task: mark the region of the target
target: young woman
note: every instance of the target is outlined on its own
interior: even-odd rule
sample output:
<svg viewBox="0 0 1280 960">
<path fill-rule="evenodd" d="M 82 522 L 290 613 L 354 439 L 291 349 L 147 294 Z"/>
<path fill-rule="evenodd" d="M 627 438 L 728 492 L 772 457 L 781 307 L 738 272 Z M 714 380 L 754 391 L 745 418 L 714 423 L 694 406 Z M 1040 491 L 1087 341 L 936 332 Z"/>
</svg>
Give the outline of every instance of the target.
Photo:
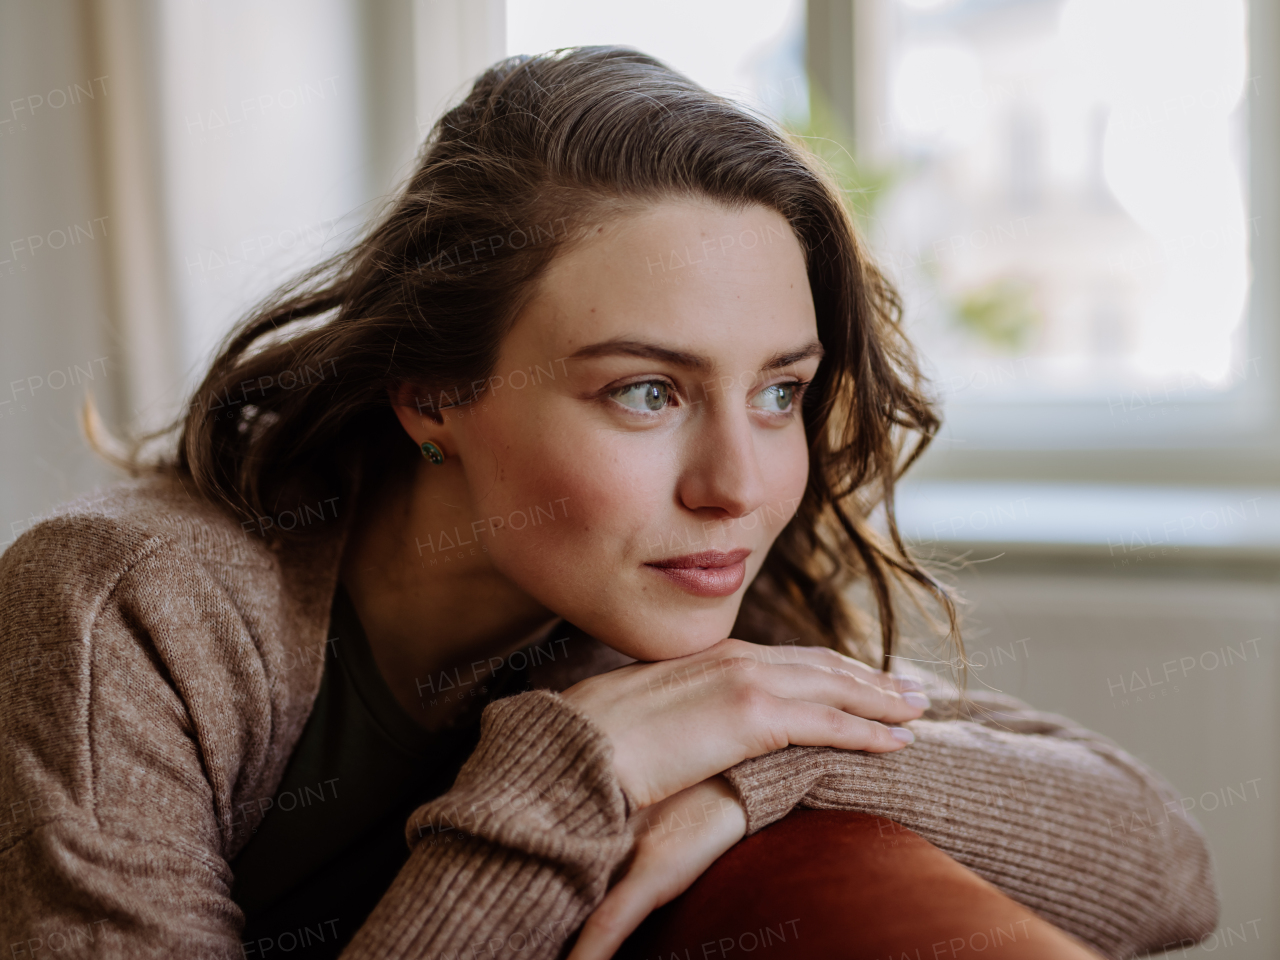
<svg viewBox="0 0 1280 960">
<path fill-rule="evenodd" d="M 919 683 L 886 673 L 895 639 L 894 584 L 932 587 L 891 526 L 894 480 L 938 427 L 898 324 L 898 302 L 859 246 L 836 192 L 797 149 L 766 124 L 634 50 L 590 47 L 498 63 L 437 123 L 408 186 L 357 246 L 281 292 L 232 337 L 195 394 L 172 459 L 146 475 L 70 505 L 23 536 L 0 561 L 5 690 L 0 698 L 0 791 L 9 820 L 0 848 L 0 929 L 19 958 L 72 945 L 100 956 L 554 957 L 606 958 L 651 909 L 681 892 L 725 849 L 800 805 L 874 812 L 915 829 L 1022 903 L 1110 956 L 1127 956 L 1212 930 L 1217 909 L 1205 843 L 1193 821 L 1175 816 L 1144 832 L 1115 830 L 1135 813 L 1177 807 L 1168 785 L 1106 740 L 1002 697 L 927 700 Z M 675 844 L 634 826 L 698 813 L 706 824 Z M 880 626 L 874 638 L 845 596 L 856 580 L 869 584 Z M 887 504 L 891 536 L 880 538 L 866 519 L 875 504 Z"/>
</svg>

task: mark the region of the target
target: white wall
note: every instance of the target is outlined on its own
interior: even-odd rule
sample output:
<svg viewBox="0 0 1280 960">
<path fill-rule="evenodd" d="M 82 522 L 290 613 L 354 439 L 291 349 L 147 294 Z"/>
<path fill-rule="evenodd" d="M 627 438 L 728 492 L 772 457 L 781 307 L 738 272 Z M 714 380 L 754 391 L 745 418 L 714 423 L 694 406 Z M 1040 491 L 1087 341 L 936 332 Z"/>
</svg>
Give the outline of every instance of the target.
<svg viewBox="0 0 1280 960">
<path fill-rule="evenodd" d="M 1168 778 L 1208 837 L 1217 867 L 1223 904 L 1220 937 L 1233 930 L 1228 956 L 1245 960 L 1276 957 L 1280 942 L 1276 906 L 1280 896 L 1277 848 L 1280 814 L 1277 776 L 1280 757 L 1280 707 L 1276 695 L 1280 666 L 1280 581 L 1274 568 L 1211 569 L 1165 564 L 1147 572 L 1111 567 L 1106 561 L 1062 565 L 1005 554 L 960 579 L 970 603 L 967 615 L 971 687 L 989 686 L 1025 699 L 1040 709 L 1060 713 L 1106 735 Z M 1116 834 L 1142 829 L 1144 812 L 1134 810 L 1122 823 L 1112 822 Z M 1187 955 L 1218 954 L 1226 940 L 1189 950 Z"/>
<path fill-rule="evenodd" d="M 106 257 L 118 231 L 98 188 L 102 159 L 95 149 L 98 126 L 102 123 L 115 86 L 94 61 L 92 40 L 78 6 L 68 3 L 0 3 L 0 465 L 0 548 L 30 525 L 30 517 L 102 479 L 106 474 L 83 447 L 76 421 L 76 411 L 88 388 L 109 414 L 117 407 L 117 376 L 122 360 L 108 312 L 110 293 Z M 57 38 L 49 43 L 32 42 L 36 38 Z"/>
</svg>

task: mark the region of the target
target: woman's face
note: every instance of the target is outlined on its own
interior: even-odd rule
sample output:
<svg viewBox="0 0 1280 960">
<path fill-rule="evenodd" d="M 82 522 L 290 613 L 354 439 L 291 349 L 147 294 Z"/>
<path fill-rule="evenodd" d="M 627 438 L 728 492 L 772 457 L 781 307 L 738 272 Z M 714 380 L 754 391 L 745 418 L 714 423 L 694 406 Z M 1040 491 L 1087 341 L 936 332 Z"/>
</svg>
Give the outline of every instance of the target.
<svg viewBox="0 0 1280 960">
<path fill-rule="evenodd" d="M 758 205 L 734 213 L 710 202 L 668 201 L 602 227 L 557 258 L 502 344 L 493 375 L 478 401 L 446 411 L 448 435 L 465 473 L 479 530 L 494 567 L 538 602 L 626 655 L 645 661 L 694 653 L 728 636 L 743 597 L 773 542 L 793 515 L 806 487 L 809 457 L 799 401 L 822 356 L 802 250 L 784 217 Z"/>
</svg>

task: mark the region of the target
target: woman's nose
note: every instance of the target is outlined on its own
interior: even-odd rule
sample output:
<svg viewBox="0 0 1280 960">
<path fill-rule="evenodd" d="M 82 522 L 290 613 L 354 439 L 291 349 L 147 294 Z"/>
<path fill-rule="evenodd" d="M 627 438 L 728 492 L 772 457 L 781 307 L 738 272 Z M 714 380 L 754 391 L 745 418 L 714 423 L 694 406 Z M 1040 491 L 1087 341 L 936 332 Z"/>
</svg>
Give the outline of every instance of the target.
<svg viewBox="0 0 1280 960">
<path fill-rule="evenodd" d="M 716 510 L 717 518 L 734 519 L 744 517 L 761 507 L 765 501 L 767 488 L 763 466 L 760 460 L 753 428 L 746 411 L 720 409 L 698 419 L 698 427 L 685 439 L 686 447 L 678 493 L 682 504 L 692 511 Z"/>
</svg>

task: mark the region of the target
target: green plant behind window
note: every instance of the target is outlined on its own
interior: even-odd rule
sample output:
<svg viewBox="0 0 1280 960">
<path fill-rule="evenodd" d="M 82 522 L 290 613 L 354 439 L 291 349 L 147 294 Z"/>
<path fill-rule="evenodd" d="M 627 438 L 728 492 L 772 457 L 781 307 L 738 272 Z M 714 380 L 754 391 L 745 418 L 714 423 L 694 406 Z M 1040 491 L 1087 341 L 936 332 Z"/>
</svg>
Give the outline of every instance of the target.
<svg viewBox="0 0 1280 960">
<path fill-rule="evenodd" d="M 846 123 L 836 114 L 812 77 L 809 83 L 809 116 L 807 120 L 784 122 L 784 129 L 803 146 L 822 161 L 837 183 L 858 226 L 865 233 L 874 217 L 877 207 L 897 178 L 893 167 L 874 169 L 855 160 L 854 138 Z"/>
<path fill-rule="evenodd" d="M 960 327 L 983 342 L 998 349 L 1014 352 L 1022 351 L 1040 326 L 1041 316 L 1035 304 L 1034 288 L 1028 281 L 1003 277 L 960 295 L 953 303 L 955 320 Z"/>
</svg>

